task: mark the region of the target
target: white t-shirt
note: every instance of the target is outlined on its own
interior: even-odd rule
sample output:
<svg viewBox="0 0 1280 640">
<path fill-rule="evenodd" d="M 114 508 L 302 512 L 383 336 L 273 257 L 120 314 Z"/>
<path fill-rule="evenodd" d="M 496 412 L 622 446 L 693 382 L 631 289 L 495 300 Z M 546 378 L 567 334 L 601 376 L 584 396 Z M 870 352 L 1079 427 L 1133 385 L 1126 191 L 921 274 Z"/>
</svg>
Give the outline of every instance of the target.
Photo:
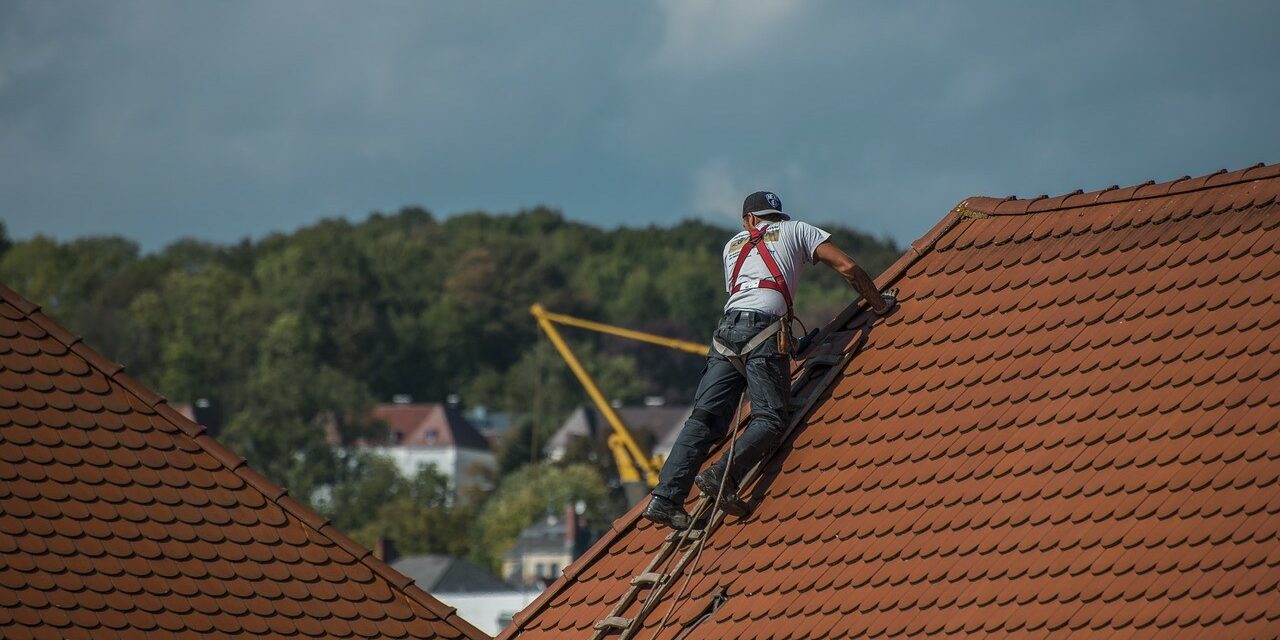
<svg viewBox="0 0 1280 640">
<path fill-rule="evenodd" d="M 794 301 L 799 271 L 805 265 L 814 261 L 814 254 L 818 246 L 830 237 L 830 233 L 805 222 L 790 220 L 781 222 L 763 223 L 758 227 L 766 228 L 764 243 L 771 252 Z M 752 250 L 743 265 L 738 278 L 741 289 L 736 293 L 731 293 L 724 308 L 754 310 L 780 316 L 786 313 L 786 301 L 778 290 L 758 287 L 758 282 L 771 276 L 767 266 L 756 250 Z M 731 238 L 723 250 L 726 292 L 732 291 L 734 284 L 730 280 L 740 252 L 747 244 L 749 233 L 744 229 Z"/>
</svg>

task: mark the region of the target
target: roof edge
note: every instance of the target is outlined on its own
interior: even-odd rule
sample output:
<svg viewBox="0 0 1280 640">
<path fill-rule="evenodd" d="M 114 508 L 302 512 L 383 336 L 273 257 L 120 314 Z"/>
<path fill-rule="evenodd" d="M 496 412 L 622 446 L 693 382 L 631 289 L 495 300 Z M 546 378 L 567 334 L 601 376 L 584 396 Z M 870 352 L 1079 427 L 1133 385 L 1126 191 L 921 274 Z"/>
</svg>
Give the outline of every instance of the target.
<svg viewBox="0 0 1280 640">
<path fill-rule="evenodd" d="M 1185 175 L 1177 179 L 1157 184 L 1152 180 L 1122 188 L 1117 185 L 1089 192 L 1078 189 L 1065 194 L 1053 197 L 1043 194 L 1033 198 L 974 196 L 967 199 L 962 205 L 978 213 L 995 216 L 1019 215 L 1060 211 L 1111 203 L 1136 201 L 1194 192 L 1264 179 L 1280 177 L 1280 163 L 1268 164 L 1260 162 L 1248 167 L 1230 172 L 1225 169 L 1193 178 Z"/>
<path fill-rule="evenodd" d="M 51 336 L 157 414 L 181 434 L 186 436 L 233 474 L 262 494 L 264 498 L 345 551 L 362 550 L 363 554 L 352 553 L 358 562 L 388 582 L 390 586 L 468 636 L 476 638 L 491 637 L 456 614 L 456 608 L 447 606 L 413 583 L 412 579 L 374 557 L 370 551 L 328 523 L 328 519 L 287 495 L 287 489 L 280 487 L 252 468 L 245 461 L 205 433 L 205 427 L 187 418 L 169 406 L 164 397 L 151 391 L 130 376 L 124 374 L 124 366 L 107 358 L 57 323 L 37 306 L 0 282 L 0 300 L 9 303 L 47 332 Z"/>
</svg>

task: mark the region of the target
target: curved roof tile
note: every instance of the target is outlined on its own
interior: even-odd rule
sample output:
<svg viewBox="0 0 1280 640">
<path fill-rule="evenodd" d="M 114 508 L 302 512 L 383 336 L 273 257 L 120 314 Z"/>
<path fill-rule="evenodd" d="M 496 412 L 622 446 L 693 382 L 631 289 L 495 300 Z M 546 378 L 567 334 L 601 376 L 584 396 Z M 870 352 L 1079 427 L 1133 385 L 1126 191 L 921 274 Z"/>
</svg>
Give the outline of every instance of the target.
<svg viewBox="0 0 1280 640">
<path fill-rule="evenodd" d="M 150 638 L 209 635 L 338 638 L 359 637 L 479 639 L 488 637 L 294 499 L 144 387 L 11 290 L 0 285 L 0 635 L 6 638 Z"/>
</svg>

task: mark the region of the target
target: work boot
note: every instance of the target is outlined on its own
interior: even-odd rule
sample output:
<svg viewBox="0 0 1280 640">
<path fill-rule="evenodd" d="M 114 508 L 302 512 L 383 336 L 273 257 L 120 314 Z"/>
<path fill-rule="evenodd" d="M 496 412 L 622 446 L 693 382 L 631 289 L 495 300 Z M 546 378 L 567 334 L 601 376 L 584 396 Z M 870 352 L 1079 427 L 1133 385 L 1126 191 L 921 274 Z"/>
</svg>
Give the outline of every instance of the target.
<svg viewBox="0 0 1280 640">
<path fill-rule="evenodd" d="M 718 506 L 726 513 L 738 517 L 745 517 L 750 510 L 747 504 L 737 496 L 737 490 L 733 482 L 725 483 L 724 476 L 724 467 L 718 464 L 714 464 L 695 477 L 695 483 L 703 494 L 713 499 L 719 496 Z M 723 491 L 719 488 L 724 484 Z"/>
<path fill-rule="evenodd" d="M 647 519 L 658 524 L 665 525 L 677 530 L 685 530 L 691 526 L 691 518 L 680 505 L 662 496 L 654 495 L 642 515 Z"/>
<path fill-rule="evenodd" d="M 713 464 L 695 477 L 695 484 L 700 489 L 703 494 L 713 498 L 718 495 L 727 495 L 735 493 L 735 489 L 732 483 L 726 485 L 722 494 L 720 488 L 724 481 L 724 467 L 719 464 Z"/>
</svg>

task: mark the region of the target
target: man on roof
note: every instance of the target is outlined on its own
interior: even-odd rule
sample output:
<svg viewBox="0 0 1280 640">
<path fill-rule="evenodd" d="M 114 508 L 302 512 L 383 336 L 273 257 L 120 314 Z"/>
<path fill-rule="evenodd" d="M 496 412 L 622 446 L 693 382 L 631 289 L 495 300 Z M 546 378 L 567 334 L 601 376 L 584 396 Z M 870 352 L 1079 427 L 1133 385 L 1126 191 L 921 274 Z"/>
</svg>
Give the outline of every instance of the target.
<svg viewBox="0 0 1280 640">
<path fill-rule="evenodd" d="M 726 290 L 729 294 L 723 316 L 713 334 L 712 347 L 696 391 L 691 412 L 667 458 L 643 515 L 649 520 L 681 530 L 693 524 L 682 505 L 695 482 L 704 494 L 720 497 L 720 506 L 730 513 L 743 514 L 745 507 L 737 495 L 737 483 L 755 464 L 768 456 L 781 442 L 787 422 L 790 379 L 792 301 L 800 269 L 807 263 L 819 262 L 838 272 L 881 315 L 894 307 L 896 292 L 879 292 L 870 276 L 830 240 L 830 233 L 804 222 L 790 220 L 776 194 L 761 190 L 745 198 L 742 215 L 744 229 L 730 239 L 723 250 Z M 751 421 L 728 452 L 695 478 L 711 447 L 726 436 L 744 386 L 751 402 Z"/>
</svg>

